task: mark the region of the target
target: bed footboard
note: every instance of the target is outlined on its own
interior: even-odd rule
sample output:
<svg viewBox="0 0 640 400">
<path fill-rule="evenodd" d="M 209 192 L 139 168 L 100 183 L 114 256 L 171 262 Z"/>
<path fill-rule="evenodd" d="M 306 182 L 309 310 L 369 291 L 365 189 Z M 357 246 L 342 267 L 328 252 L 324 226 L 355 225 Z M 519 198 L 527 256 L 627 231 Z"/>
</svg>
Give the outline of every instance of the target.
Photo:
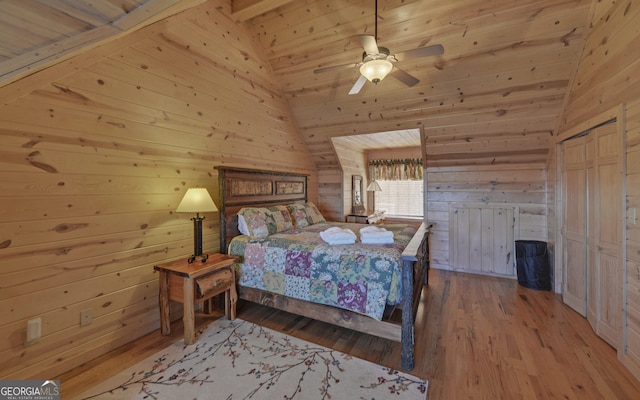
<svg viewBox="0 0 640 400">
<path fill-rule="evenodd" d="M 357 331 L 394 341 L 401 341 L 402 334 L 401 329 L 401 325 L 391 322 L 374 320 L 370 317 L 346 310 L 342 310 L 335 307 L 305 301 L 253 288 L 239 286 L 238 289 L 239 298 L 249 301 L 313 319 L 348 328 Z"/>
<path fill-rule="evenodd" d="M 402 255 L 403 265 L 402 276 L 403 293 L 401 339 L 402 345 L 401 364 L 403 369 L 410 370 L 414 368 L 415 359 L 414 355 L 415 335 L 415 319 L 421 295 L 423 284 L 428 283 L 429 255 L 428 235 L 430 226 L 423 222 L 409 244 L 405 249 Z"/>
</svg>

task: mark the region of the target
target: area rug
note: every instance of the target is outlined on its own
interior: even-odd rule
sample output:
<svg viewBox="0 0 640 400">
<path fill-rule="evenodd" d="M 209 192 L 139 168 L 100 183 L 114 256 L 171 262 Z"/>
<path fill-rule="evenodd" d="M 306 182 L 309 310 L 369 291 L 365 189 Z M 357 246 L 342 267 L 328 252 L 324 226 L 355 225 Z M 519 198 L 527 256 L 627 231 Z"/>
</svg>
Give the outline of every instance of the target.
<svg viewBox="0 0 640 400">
<path fill-rule="evenodd" d="M 409 374 L 384 367 L 238 319 L 230 321 L 223 318 L 209 325 L 197 338 L 196 344 L 185 346 L 182 340 L 94 387 L 77 398 L 84 399 L 205 399 L 209 400 L 264 399 L 416 399 L 425 400 L 428 382 Z"/>
</svg>

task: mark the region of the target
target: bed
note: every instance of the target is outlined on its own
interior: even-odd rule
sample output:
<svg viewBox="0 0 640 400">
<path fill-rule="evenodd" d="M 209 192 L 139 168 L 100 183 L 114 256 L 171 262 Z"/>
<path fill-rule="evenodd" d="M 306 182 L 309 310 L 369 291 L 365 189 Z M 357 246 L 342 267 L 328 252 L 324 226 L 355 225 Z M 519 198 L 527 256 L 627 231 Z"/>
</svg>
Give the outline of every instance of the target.
<svg viewBox="0 0 640 400">
<path fill-rule="evenodd" d="M 307 176 L 302 174 L 222 167 L 218 167 L 221 199 L 220 212 L 220 251 L 241 256 L 237 265 L 239 298 L 402 343 L 401 365 L 406 371 L 414 368 L 414 323 L 423 285 L 428 282 L 428 228 L 424 223 L 418 228 L 411 225 L 387 224 L 383 228 L 394 232 L 393 243 L 383 244 L 361 244 L 359 230 L 366 225 L 326 221 L 307 197 Z M 354 244 L 330 246 L 320 238 L 320 234 L 330 227 L 350 229 L 358 236 Z M 244 234 L 239 231 L 238 212 L 243 216 L 240 220 Z M 259 224 L 254 221 L 265 221 L 266 214 L 270 224 Z"/>
</svg>

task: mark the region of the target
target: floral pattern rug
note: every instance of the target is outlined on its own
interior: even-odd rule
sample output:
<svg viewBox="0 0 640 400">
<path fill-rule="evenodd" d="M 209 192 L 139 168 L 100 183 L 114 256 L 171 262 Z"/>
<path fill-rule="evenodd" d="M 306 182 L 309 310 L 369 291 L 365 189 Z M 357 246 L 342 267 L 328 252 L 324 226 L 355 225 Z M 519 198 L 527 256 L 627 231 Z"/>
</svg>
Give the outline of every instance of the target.
<svg viewBox="0 0 640 400">
<path fill-rule="evenodd" d="M 247 399 L 369 399 L 426 399 L 428 382 L 409 374 L 384 367 L 238 319 L 231 321 L 222 318 L 209 325 L 197 338 L 196 343 L 185 347 L 183 339 L 132 367 L 97 385 L 77 398 L 88 399 L 220 399 L 226 400 Z"/>
</svg>

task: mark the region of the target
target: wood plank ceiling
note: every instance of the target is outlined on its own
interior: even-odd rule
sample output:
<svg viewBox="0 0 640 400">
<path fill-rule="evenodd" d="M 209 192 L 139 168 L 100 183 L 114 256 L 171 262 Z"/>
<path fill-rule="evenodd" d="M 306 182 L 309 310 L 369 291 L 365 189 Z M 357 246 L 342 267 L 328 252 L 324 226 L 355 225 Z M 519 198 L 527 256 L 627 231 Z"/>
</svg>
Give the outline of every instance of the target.
<svg viewBox="0 0 640 400">
<path fill-rule="evenodd" d="M 420 129 L 407 129 L 403 130 L 380 132 L 368 134 L 351 135 L 339 137 L 333 137 L 332 140 L 352 149 L 360 151 L 375 150 L 385 150 L 403 148 L 420 148 Z"/>
<path fill-rule="evenodd" d="M 377 85 L 367 83 L 358 95 L 347 94 L 360 74 L 354 66 L 316 74 L 314 69 L 361 62 L 363 52 L 356 35 L 375 33 L 375 0 L 353 0 L 345 1 L 235 0 L 231 5 L 234 19 L 252 28 L 292 109 L 296 124 L 307 144 L 319 169 L 337 169 L 338 162 L 331 145 L 331 137 L 421 128 L 429 166 L 501 163 L 539 162 L 546 160 L 550 139 L 556 133 L 564 100 L 582 50 L 591 0 L 475 0 L 453 1 L 427 0 L 378 0 L 378 44 L 390 49 L 392 54 L 439 43 L 446 49 L 443 55 L 400 61 L 397 65 L 421 81 L 411 88 L 389 76 Z M 66 56 L 83 47 L 90 47 L 135 28 L 199 4 L 202 0 L 6 0 L 0 2 L 0 87 Z"/>
</svg>

